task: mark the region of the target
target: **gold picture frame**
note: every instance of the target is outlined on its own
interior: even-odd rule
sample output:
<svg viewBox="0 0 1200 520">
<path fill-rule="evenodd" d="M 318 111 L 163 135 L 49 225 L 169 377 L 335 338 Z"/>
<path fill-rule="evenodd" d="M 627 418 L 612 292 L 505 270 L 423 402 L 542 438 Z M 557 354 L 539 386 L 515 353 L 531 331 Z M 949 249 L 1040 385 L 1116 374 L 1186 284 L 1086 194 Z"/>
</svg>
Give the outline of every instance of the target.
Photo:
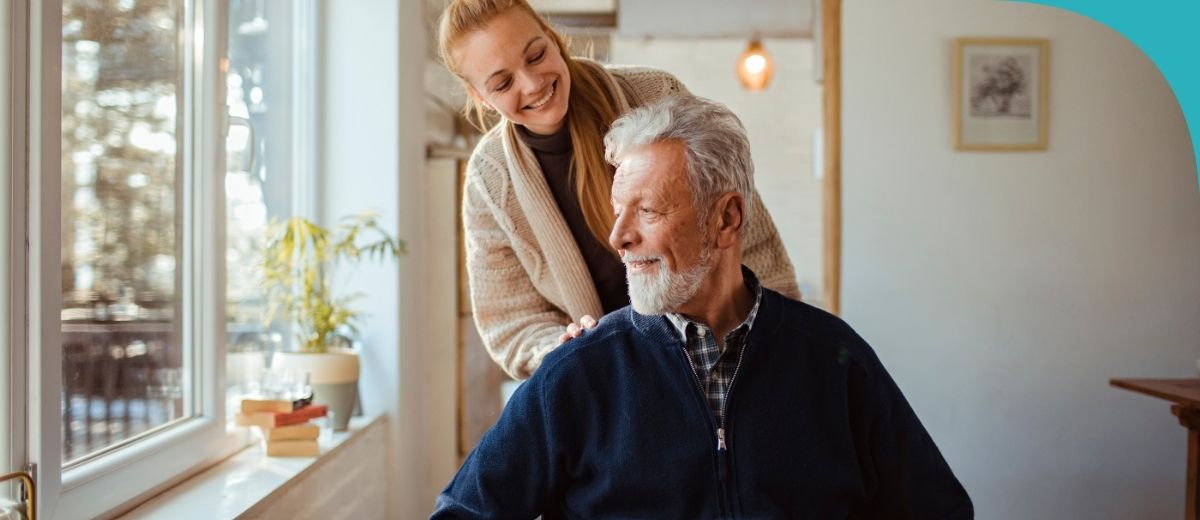
<svg viewBox="0 0 1200 520">
<path fill-rule="evenodd" d="M 953 63 L 954 75 L 954 149 L 964 151 L 1044 151 L 1048 146 L 1049 72 L 1049 40 L 1037 38 L 955 38 L 954 43 Z"/>
</svg>

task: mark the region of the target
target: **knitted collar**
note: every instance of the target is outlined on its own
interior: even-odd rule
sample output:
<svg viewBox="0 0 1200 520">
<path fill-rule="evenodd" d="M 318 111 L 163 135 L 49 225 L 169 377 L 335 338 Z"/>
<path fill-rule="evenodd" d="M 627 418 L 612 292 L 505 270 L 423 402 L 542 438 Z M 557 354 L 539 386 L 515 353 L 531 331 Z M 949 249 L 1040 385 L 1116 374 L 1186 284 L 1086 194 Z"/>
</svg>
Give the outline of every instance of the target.
<svg viewBox="0 0 1200 520">
<path fill-rule="evenodd" d="M 741 268 L 746 287 L 750 290 L 753 295 L 753 302 L 752 307 L 745 319 L 733 330 L 735 331 L 742 328 L 751 329 L 753 325 L 762 298 L 761 285 L 756 275 L 748 267 L 743 264 Z M 710 325 L 692 319 L 684 315 L 677 313 L 666 313 L 667 317 L 685 341 L 687 336 L 686 330 L 689 323 L 706 328 Z"/>
<path fill-rule="evenodd" d="M 676 328 L 665 315 L 643 315 L 633 310 L 632 306 L 628 306 L 616 312 L 626 312 L 635 330 L 647 339 L 656 344 L 665 348 L 682 348 L 683 342 Z M 749 332 L 747 343 L 756 342 L 762 338 L 774 336 L 781 325 L 783 299 L 780 294 L 766 287 L 762 287 L 761 299 L 754 326 Z"/>
</svg>

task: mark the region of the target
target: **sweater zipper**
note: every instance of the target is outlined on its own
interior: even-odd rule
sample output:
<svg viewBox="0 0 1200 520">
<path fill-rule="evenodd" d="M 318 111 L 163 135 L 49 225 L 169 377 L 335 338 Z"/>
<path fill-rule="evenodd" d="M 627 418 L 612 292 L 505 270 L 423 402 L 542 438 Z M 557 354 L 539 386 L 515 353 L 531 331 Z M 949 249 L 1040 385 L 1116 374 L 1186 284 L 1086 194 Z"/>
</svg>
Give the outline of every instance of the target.
<svg viewBox="0 0 1200 520">
<path fill-rule="evenodd" d="M 724 438 L 724 429 L 718 425 L 717 430 L 717 447 L 719 491 L 718 502 L 720 519 L 729 517 L 725 485 L 725 461 L 724 456 L 726 449 Z M 687 349 L 686 339 L 681 351 L 688 363 L 697 386 L 698 391 L 702 401 L 702 410 L 709 422 L 712 424 L 711 413 L 707 405 L 707 399 L 699 372 Z"/>
<path fill-rule="evenodd" d="M 729 502 L 727 485 L 726 481 L 728 449 L 725 433 L 725 424 L 728 404 L 736 378 L 742 364 L 747 344 L 743 343 L 738 354 L 738 360 L 736 364 L 720 410 L 716 432 L 717 436 L 718 478 L 720 484 L 721 494 L 720 500 L 723 509 L 731 515 L 731 506 Z M 696 366 L 690 354 L 687 350 L 686 343 L 682 349 L 690 367 L 702 399 L 707 403 L 707 396 L 704 391 L 703 384 Z"/>
<path fill-rule="evenodd" d="M 738 372 L 742 362 L 742 355 L 745 347 L 743 344 L 742 352 L 739 352 L 737 364 L 735 366 L 734 372 L 730 379 L 729 389 L 727 389 L 725 399 L 719 412 L 719 418 L 716 431 L 717 435 L 717 449 L 718 453 L 727 451 L 727 445 L 725 439 L 725 431 L 724 426 L 729 398 Z M 682 350 L 688 362 L 697 385 L 698 390 L 707 403 L 707 396 L 704 391 L 703 384 L 696 366 L 685 346 Z"/>
<path fill-rule="evenodd" d="M 726 509 L 732 518 L 732 502 L 726 479 L 727 469 L 727 459 L 729 452 L 726 441 L 726 421 L 728 404 L 731 397 L 733 388 L 747 348 L 747 343 L 744 339 L 738 354 L 738 359 L 729 383 L 719 414 L 719 421 L 717 433 L 718 439 L 718 464 L 722 491 L 726 505 Z"/>
<path fill-rule="evenodd" d="M 728 405 L 734 384 L 742 362 L 747 345 L 744 342 L 738 353 L 738 359 L 733 373 L 730 379 L 729 386 L 726 390 L 726 395 L 721 407 L 719 414 L 718 437 L 718 451 L 726 450 L 725 435 L 725 426 L 727 410 Z"/>
</svg>

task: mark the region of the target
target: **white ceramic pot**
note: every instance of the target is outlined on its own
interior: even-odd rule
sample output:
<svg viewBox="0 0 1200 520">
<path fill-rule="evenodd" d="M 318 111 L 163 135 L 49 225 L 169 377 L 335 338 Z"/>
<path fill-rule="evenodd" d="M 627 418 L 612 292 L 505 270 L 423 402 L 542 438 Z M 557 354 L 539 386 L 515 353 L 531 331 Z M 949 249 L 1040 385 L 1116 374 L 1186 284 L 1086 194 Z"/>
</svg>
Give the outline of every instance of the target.
<svg viewBox="0 0 1200 520">
<path fill-rule="evenodd" d="M 357 386 L 360 370 L 359 358 L 356 351 L 349 349 L 331 349 L 325 353 L 285 352 L 276 352 L 272 359 L 272 370 L 291 371 L 298 373 L 308 372 L 312 388 L 314 403 L 328 405 L 331 424 L 335 431 L 346 430 L 357 397 Z"/>
</svg>

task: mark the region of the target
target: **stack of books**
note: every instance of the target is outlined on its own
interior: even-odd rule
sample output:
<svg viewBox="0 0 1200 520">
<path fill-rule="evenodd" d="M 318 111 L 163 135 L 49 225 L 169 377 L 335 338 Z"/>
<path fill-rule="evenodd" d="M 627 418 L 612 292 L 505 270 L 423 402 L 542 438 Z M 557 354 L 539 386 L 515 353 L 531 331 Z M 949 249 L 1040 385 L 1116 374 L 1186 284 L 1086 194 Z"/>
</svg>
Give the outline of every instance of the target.
<svg viewBox="0 0 1200 520">
<path fill-rule="evenodd" d="M 274 399 L 242 399 L 240 412 L 236 414 L 236 425 L 258 427 L 261 431 L 267 455 L 274 457 L 287 457 L 316 456 L 320 454 L 318 440 L 320 428 L 310 420 L 327 415 L 327 405 L 312 405 L 310 396 L 300 400 Z"/>
</svg>

